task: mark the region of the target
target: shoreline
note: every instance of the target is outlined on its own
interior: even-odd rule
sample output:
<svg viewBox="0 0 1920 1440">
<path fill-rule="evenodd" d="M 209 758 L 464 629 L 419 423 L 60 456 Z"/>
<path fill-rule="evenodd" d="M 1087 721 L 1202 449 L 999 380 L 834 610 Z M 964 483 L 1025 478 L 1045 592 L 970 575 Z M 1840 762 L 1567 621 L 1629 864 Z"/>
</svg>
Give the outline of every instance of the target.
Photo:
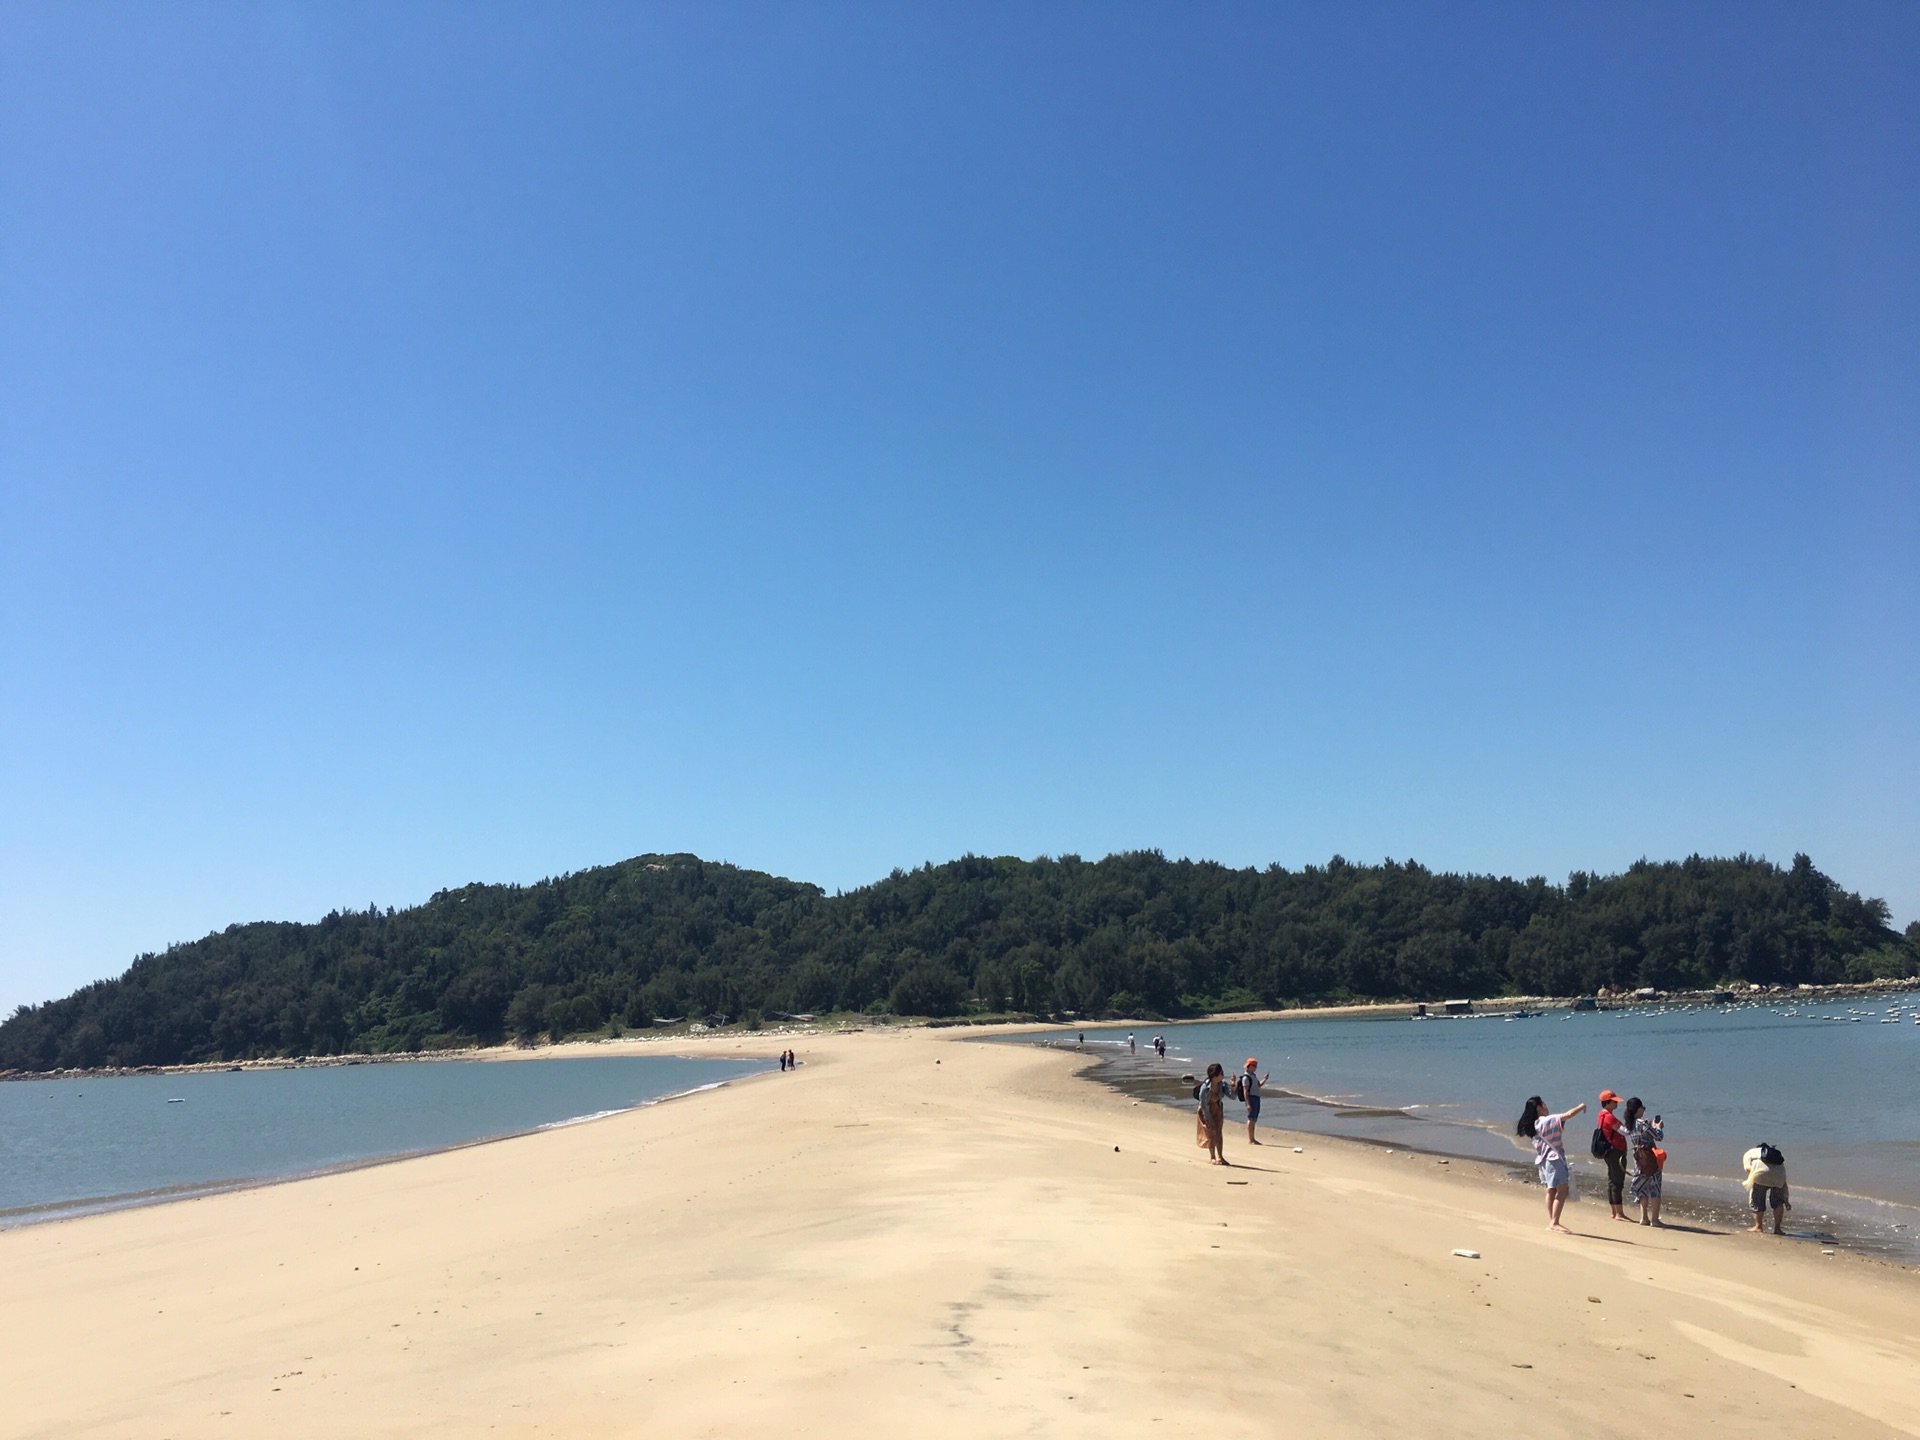
<svg viewBox="0 0 1920 1440">
<path fill-rule="evenodd" d="M 1407 1018 L 1425 1007 L 1433 1019 L 1492 1018 L 1514 1009 L 1563 1010 L 1591 1004 L 1599 1012 L 1653 1006 L 1676 1007 L 1781 998 L 1803 1003 L 1920 991 L 1920 977 L 1852 983 L 1650 992 L 1596 996 L 1502 996 L 1473 999 L 1473 1004 L 1500 1008 L 1452 1016 L 1430 1013 L 1446 1001 L 1383 1000 L 1265 1010 L 1232 1010 L 1179 1018 L 1120 1017 L 1081 1020 L 855 1015 L 805 1022 L 770 1022 L 757 1031 L 732 1024 L 718 1029 L 669 1027 L 530 1045 L 508 1042 L 451 1049 L 209 1061 L 154 1066 L 73 1068 L 44 1071 L 0 1069 L 0 1083 L 315 1068 L 460 1060 L 488 1062 L 585 1057 L 617 1049 L 658 1044 L 735 1044 L 749 1048 L 772 1039 L 859 1033 L 866 1030 L 903 1031 L 926 1029 L 979 1033 L 1017 1030 L 1051 1033 L 1120 1026 L 1184 1026 L 1243 1021 Z"/>
<path fill-rule="evenodd" d="M 519 1139 L 549 1131 L 594 1123 L 760 1078 L 772 1071 L 760 1070 L 729 1079 L 709 1082 L 639 1101 L 634 1104 L 559 1119 L 519 1129 L 400 1151 L 362 1156 L 287 1173 L 188 1182 L 146 1190 L 54 1201 L 0 1210 L 0 1233 L 28 1226 L 47 1225 L 270 1187 L 304 1182 Z"/>
<path fill-rule="evenodd" d="M 739 1053 L 718 1058 L 767 1058 L 757 1053 L 763 1042 L 805 1035 L 852 1034 L 869 1027 L 850 1023 L 846 1026 L 765 1028 L 759 1031 L 736 1029 L 636 1032 L 615 1037 L 582 1038 L 529 1046 L 510 1043 L 457 1049 L 345 1054 L 333 1056 L 274 1057 L 245 1060 L 196 1062 L 162 1066 L 106 1067 L 44 1071 L 0 1070 L 0 1083 L 230 1073 L 257 1073 L 303 1069 L 346 1068 L 367 1065 L 436 1063 L 440 1062 L 495 1063 L 605 1057 L 641 1047 L 670 1043 L 681 1046 L 719 1046 Z M 902 1021 L 895 1028 L 911 1028 Z M 715 1058 L 690 1055 L 679 1058 Z"/>
<path fill-rule="evenodd" d="M 1326 1129 L 1295 1129 L 1265 1119 L 1262 1124 L 1280 1134 L 1313 1137 L 1317 1142 L 1360 1147 L 1389 1154 L 1406 1153 L 1478 1168 L 1502 1181 L 1537 1190 L 1538 1183 L 1530 1157 L 1515 1145 L 1510 1156 L 1495 1156 L 1445 1144 L 1453 1131 L 1482 1134 L 1480 1126 L 1457 1121 L 1435 1120 L 1402 1106 L 1381 1109 L 1411 1126 L 1432 1126 L 1432 1141 L 1374 1138 Z M 1800 1244 L 1835 1250 L 1920 1275 L 1920 1238 L 1899 1247 L 1873 1232 L 1858 1230 L 1859 1215 L 1847 1212 L 1876 1207 L 1911 1217 L 1905 1224 L 1920 1224 L 1920 1208 L 1873 1196 L 1801 1184 L 1795 1194 L 1810 1198 L 1804 1209 L 1821 1204 L 1841 1213 L 1838 1234 L 1804 1228 L 1815 1221 L 1800 1222 L 1784 1238 Z M 1728 1233 L 1743 1231 L 1751 1215 L 1744 1203 L 1714 1193 L 1711 1187 L 1738 1184 L 1719 1177 L 1675 1173 L 1669 1178 L 1664 1213 Z M 1077 1052 L 1089 1062 L 1076 1074 L 1121 1096 L 1142 1100 L 1186 1115 L 1191 1113 L 1185 1085 L 1141 1069 L 1128 1073 L 1128 1056 Z M 1583 1154 L 1568 1153 L 1575 1175 L 1575 1205 L 1604 1205 L 1605 1173 Z M 1274 1086 L 1267 1093 L 1269 1098 L 1330 1113 L 1354 1108 L 1338 1100 Z M 1229 1114 L 1229 1128 L 1244 1122 Z M 1504 1133 L 1486 1132 L 1505 1144 Z M 1833 1221 L 1833 1214 L 1821 1214 L 1817 1220 Z"/>
<path fill-rule="evenodd" d="M 829 1434 L 1082 1434 L 1165 1423 L 1269 1434 L 1276 1419 L 1316 1436 L 1378 1436 L 1419 1413 L 1440 1435 L 1480 1435 L 1577 1415 L 1604 1390 L 1611 1424 L 1635 1430 L 1685 1424 L 1735 1436 L 1920 1434 L 1920 1285 L 1897 1267 L 1744 1237 L 1571 1221 L 1580 1234 L 1548 1236 L 1536 1196 L 1474 1167 L 1301 1134 L 1256 1150 L 1230 1135 L 1230 1169 L 1205 1165 L 1189 1118 L 1081 1080 L 1087 1056 L 1037 1046 L 952 1044 L 967 1032 L 890 1029 L 795 1040 L 802 1070 L 579 1124 L 316 1178 L 0 1231 L 0 1382 L 8 1388 L 8 1439 L 169 1435 L 438 1436 Z M 1223 1325 L 1255 1323 L 1252 1352 L 1222 1347 Z"/>
</svg>

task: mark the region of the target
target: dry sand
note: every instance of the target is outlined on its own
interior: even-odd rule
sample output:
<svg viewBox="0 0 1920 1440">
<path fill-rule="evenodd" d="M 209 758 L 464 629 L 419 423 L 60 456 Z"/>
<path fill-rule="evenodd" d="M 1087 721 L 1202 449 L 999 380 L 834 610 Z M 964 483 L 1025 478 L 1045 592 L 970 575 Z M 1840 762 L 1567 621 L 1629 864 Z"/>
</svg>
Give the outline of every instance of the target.
<svg viewBox="0 0 1920 1440">
<path fill-rule="evenodd" d="M 1205 1427 L 1218 1435 L 1920 1435 L 1920 1274 L 1787 1241 L 1614 1225 L 1591 1199 L 1570 1209 L 1575 1238 L 1548 1236 L 1537 1193 L 1466 1167 L 1311 1138 L 1253 1149 L 1229 1126 L 1235 1169 L 1208 1167 L 1188 1119 L 1073 1078 L 1074 1056 L 921 1031 L 792 1038 L 805 1068 L 589 1124 L 313 1180 L 0 1233 L 0 1434 L 10 1437 L 1020 1435 L 1165 1434 Z"/>
</svg>

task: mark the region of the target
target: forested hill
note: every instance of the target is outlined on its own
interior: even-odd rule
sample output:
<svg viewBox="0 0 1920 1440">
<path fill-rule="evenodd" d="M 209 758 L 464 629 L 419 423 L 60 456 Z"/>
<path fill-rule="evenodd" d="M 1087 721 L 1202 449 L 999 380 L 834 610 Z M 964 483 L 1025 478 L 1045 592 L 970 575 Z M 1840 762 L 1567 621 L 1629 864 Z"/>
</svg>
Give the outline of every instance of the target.
<svg viewBox="0 0 1920 1440">
<path fill-rule="evenodd" d="M 473 885 L 440 893 L 416 909 L 335 913 L 314 924 L 250 923 L 139 958 L 123 976 L 17 1012 L 0 1027 L 0 1068 L 24 1070 L 421 1049 L 648 1025 L 657 1016 L 858 1010 L 934 1015 L 973 1011 L 1116 1013 L 1144 1018 L 1313 1000 L 1589 993 L 1599 987 L 1703 988 L 1729 982 L 1831 982 L 1920 973 L 1920 924 L 1895 934 L 1885 904 L 1842 889 L 1800 855 L 1788 869 L 1747 857 L 1638 864 L 1620 876 L 1573 875 L 1566 884 L 1434 873 L 1414 863 L 1238 870 L 1144 851 L 1099 860 L 969 858 L 901 873 L 846 895 L 685 855 L 649 856 L 527 885 Z"/>
</svg>

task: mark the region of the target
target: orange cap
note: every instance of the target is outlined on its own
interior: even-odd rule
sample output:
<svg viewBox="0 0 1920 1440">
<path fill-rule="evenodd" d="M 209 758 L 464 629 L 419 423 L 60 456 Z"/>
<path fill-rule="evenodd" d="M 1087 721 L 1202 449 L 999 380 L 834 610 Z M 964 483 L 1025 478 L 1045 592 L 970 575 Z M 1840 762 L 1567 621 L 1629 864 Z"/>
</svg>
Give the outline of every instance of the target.
<svg viewBox="0 0 1920 1440">
<path fill-rule="evenodd" d="M 1599 1093 L 1599 1103 L 1618 1102 L 1621 1097 L 1610 1089 L 1606 1089 Z"/>
<path fill-rule="evenodd" d="M 1252 1069 L 1257 1068 L 1258 1063 L 1256 1059 L 1250 1058 L 1245 1062 L 1245 1068 Z"/>
</svg>

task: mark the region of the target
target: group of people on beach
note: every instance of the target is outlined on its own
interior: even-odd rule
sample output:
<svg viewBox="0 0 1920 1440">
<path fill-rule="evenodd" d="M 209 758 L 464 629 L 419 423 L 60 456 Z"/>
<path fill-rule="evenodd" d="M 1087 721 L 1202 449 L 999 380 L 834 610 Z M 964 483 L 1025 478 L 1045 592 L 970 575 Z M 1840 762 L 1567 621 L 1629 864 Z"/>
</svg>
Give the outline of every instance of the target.
<svg viewBox="0 0 1920 1440">
<path fill-rule="evenodd" d="M 1604 1089 L 1598 1095 L 1599 1112 L 1590 1142 L 1590 1153 L 1606 1165 L 1609 1204 L 1613 1220 L 1629 1222 L 1624 1203 L 1628 1192 L 1638 1204 L 1641 1224 L 1665 1228 L 1661 1215 L 1663 1192 L 1662 1178 L 1667 1159 L 1662 1116 L 1649 1114 L 1638 1096 L 1622 1099 L 1614 1090 Z M 1539 1095 L 1528 1097 L 1516 1129 L 1519 1136 L 1533 1142 L 1536 1169 L 1545 1194 L 1549 1230 L 1571 1234 L 1560 1218 L 1571 1190 L 1571 1174 L 1565 1150 L 1565 1123 L 1586 1110 L 1584 1102 L 1565 1112 L 1551 1112 Z M 1754 1218 L 1753 1231 L 1761 1232 L 1766 1212 L 1772 1212 L 1774 1234 L 1782 1234 L 1783 1212 L 1790 1208 L 1783 1154 L 1765 1141 L 1744 1155 L 1745 1184 Z"/>
<path fill-rule="evenodd" d="M 780 1052 L 779 1059 L 780 1068 L 782 1072 L 797 1068 L 797 1057 L 794 1051 L 790 1049 L 786 1049 Z"/>
<path fill-rule="evenodd" d="M 1663 1172 L 1667 1162 L 1663 1116 L 1650 1114 L 1640 1096 L 1623 1098 L 1612 1089 L 1602 1089 L 1597 1098 L 1599 1109 L 1590 1142 L 1590 1154 L 1605 1164 L 1611 1218 L 1628 1224 L 1627 1196 L 1637 1205 L 1641 1225 L 1662 1228 Z M 1230 1080 L 1219 1062 L 1208 1063 L 1204 1078 L 1195 1085 L 1196 1145 L 1207 1148 L 1210 1164 L 1231 1165 L 1225 1154 L 1225 1103 L 1231 1098 L 1245 1106 L 1248 1144 L 1257 1145 L 1262 1090 L 1272 1077 L 1259 1072 L 1257 1059 L 1247 1058 L 1241 1073 Z M 1561 1219 L 1571 1191 L 1571 1173 L 1565 1146 L 1565 1125 L 1588 1109 L 1584 1101 L 1565 1112 L 1552 1112 L 1539 1095 L 1528 1097 L 1516 1129 L 1519 1136 L 1532 1142 L 1538 1176 L 1544 1191 L 1549 1230 L 1571 1234 Z M 1791 1207 L 1783 1153 L 1768 1141 L 1750 1148 L 1741 1159 L 1755 1233 L 1762 1233 L 1767 1215 L 1772 1216 L 1772 1233 L 1782 1235 L 1784 1214 Z M 1152 1048 L 1164 1057 L 1164 1041 L 1155 1035 Z"/>
<path fill-rule="evenodd" d="M 1208 1148 L 1210 1164 L 1230 1165 L 1224 1150 L 1224 1107 L 1229 1096 L 1245 1106 L 1248 1144 L 1259 1145 L 1256 1128 L 1261 1106 L 1261 1089 L 1271 1076 L 1259 1074 L 1257 1059 L 1249 1058 L 1245 1063 L 1242 1073 L 1229 1082 L 1220 1062 L 1208 1064 L 1205 1078 L 1194 1087 L 1197 1106 L 1196 1144 Z M 1161 1047 L 1160 1039 L 1156 1037 L 1156 1049 Z"/>
<path fill-rule="evenodd" d="M 1609 1207 L 1615 1220 L 1628 1221 L 1623 1202 L 1629 1189 L 1639 1206 L 1642 1225 L 1663 1226 L 1661 1218 L 1664 1125 L 1660 1115 L 1649 1116 L 1640 1097 L 1630 1097 L 1620 1112 L 1621 1097 L 1609 1088 L 1598 1094 L 1599 1112 L 1590 1151 L 1607 1165 Z M 1536 1168 L 1545 1193 L 1549 1230 L 1570 1234 L 1560 1219 L 1572 1186 L 1564 1139 L 1565 1123 L 1588 1109 L 1584 1101 L 1566 1112 L 1551 1112 L 1538 1095 L 1528 1098 L 1515 1131 L 1533 1143 Z"/>
</svg>

